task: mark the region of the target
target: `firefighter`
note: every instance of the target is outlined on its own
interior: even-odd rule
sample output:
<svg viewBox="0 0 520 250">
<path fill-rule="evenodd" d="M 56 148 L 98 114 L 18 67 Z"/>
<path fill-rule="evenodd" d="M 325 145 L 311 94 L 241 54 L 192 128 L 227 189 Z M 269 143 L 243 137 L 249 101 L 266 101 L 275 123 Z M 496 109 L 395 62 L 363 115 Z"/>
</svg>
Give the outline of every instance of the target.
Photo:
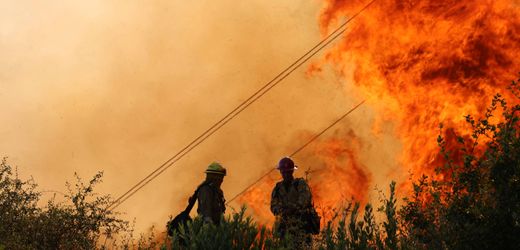
<svg viewBox="0 0 520 250">
<path fill-rule="evenodd" d="M 305 216 L 307 210 L 313 207 L 312 202 L 312 197 L 310 189 L 304 178 L 294 178 L 293 174 L 297 167 L 289 157 L 284 157 L 278 162 L 277 169 L 279 170 L 283 180 L 277 183 L 272 192 L 271 201 L 271 212 L 276 216 L 275 229 L 275 235 L 280 238 L 286 238 L 291 239 L 297 248 L 305 248 L 306 245 L 309 246 L 311 242 L 311 235 L 306 228 L 306 220 Z"/>
<path fill-rule="evenodd" d="M 225 201 L 224 197 L 223 192 L 220 187 L 226 174 L 226 170 L 220 163 L 214 162 L 210 164 L 205 172 L 206 174 L 206 180 L 199 186 L 197 195 L 198 205 L 198 210 L 197 208 L 198 215 L 202 217 L 203 221 L 213 223 L 217 225 L 220 223 L 220 220 L 225 211 Z"/>
</svg>

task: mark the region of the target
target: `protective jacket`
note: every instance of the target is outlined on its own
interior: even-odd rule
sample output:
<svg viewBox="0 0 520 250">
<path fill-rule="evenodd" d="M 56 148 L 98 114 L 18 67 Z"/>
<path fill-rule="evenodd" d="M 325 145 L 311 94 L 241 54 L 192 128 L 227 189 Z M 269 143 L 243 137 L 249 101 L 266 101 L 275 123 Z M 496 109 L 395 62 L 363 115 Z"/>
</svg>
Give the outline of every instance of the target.
<svg viewBox="0 0 520 250">
<path fill-rule="evenodd" d="M 221 216 L 225 213 L 225 201 L 224 197 L 223 192 L 219 187 L 217 187 L 210 182 L 205 182 L 200 185 L 197 197 L 198 201 L 198 207 L 197 211 L 200 217 L 201 216 L 205 222 L 211 222 L 215 224 L 219 224 Z"/>
<path fill-rule="evenodd" d="M 297 178 L 290 182 L 286 182 L 282 181 L 277 183 L 272 192 L 271 203 L 271 211 L 276 217 L 275 232 L 281 237 L 288 233 L 292 235 L 306 235 L 305 228 L 306 224 L 304 215 L 308 209 L 312 208 L 312 195 L 309 186 L 303 178 Z"/>
<path fill-rule="evenodd" d="M 272 213 L 276 216 L 282 216 L 294 213 L 305 209 L 312 206 L 312 195 L 309 187 L 306 182 L 303 178 L 295 178 L 291 183 L 286 183 L 283 181 L 278 182 L 272 192 L 271 201 L 271 209 Z"/>
</svg>

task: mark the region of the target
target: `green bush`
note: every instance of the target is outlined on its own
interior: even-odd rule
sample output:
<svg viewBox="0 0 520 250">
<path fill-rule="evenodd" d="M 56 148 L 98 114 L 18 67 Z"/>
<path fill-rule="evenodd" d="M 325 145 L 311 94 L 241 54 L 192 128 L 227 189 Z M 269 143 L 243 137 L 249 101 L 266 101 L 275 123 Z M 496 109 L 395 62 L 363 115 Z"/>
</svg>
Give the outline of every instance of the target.
<svg viewBox="0 0 520 250">
<path fill-rule="evenodd" d="M 252 218 L 244 216 L 245 207 L 241 211 L 232 215 L 222 219 L 220 224 L 216 225 L 209 223 L 205 223 L 198 217 L 188 224 L 186 228 L 181 227 L 180 232 L 172 237 L 172 246 L 174 250 L 180 248 L 189 249 L 262 249 L 266 248 L 270 249 L 273 247 L 272 234 L 263 226 L 259 226 L 253 222 Z"/>
<path fill-rule="evenodd" d="M 337 221 L 333 220 L 326 222 L 326 226 L 315 240 L 314 244 L 314 248 L 326 250 L 347 249 L 397 249 L 398 239 L 397 232 L 398 228 L 396 212 L 395 185 L 395 181 L 390 184 L 390 195 L 388 199 L 383 199 L 383 205 L 377 210 L 383 213 L 385 221 L 377 224 L 371 203 L 365 204 L 363 218 L 359 218 L 360 204 L 355 202 L 353 206 L 348 206 L 343 212 L 342 218 Z"/>
<path fill-rule="evenodd" d="M 520 249 L 520 179 L 520 126 L 518 114 L 520 105 L 509 106 L 504 97 L 497 94 L 482 118 L 476 119 L 467 115 L 466 120 L 472 128 L 471 136 L 450 136 L 456 140 L 439 136 L 438 142 L 445 159 L 446 164 L 437 169 L 437 176 L 424 176 L 414 186 L 414 192 L 401 211 L 403 219 L 403 229 L 407 234 L 406 241 L 415 248 L 442 249 Z M 510 90 L 516 98 L 516 103 L 520 99 L 518 81 L 512 84 Z M 494 117 L 500 110 L 501 114 L 498 120 Z M 453 144 L 458 144 L 458 148 L 454 149 Z"/>
<path fill-rule="evenodd" d="M 85 185 L 78 176 L 75 185 L 67 184 L 68 192 L 65 196 L 65 202 L 57 202 L 53 198 L 43 207 L 37 206 L 41 196 L 41 192 L 36 191 L 37 186 L 33 180 L 21 180 L 4 159 L 0 164 L 0 244 L 7 249 L 95 249 L 102 234 L 109 238 L 127 228 L 127 222 L 117 218 L 115 214 L 105 209 L 110 202 L 109 196 L 98 196 L 93 191 L 94 186 L 100 181 L 102 174 L 98 173 Z"/>
</svg>

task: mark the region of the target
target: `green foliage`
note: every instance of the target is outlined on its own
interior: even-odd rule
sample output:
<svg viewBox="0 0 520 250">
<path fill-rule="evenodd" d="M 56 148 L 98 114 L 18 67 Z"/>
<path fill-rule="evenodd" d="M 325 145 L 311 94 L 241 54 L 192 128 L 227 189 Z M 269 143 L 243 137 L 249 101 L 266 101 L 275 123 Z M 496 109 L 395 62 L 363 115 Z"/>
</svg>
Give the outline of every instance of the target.
<svg viewBox="0 0 520 250">
<path fill-rule="evenodd" d="M 198 217 L 188 224 L 186 228 L 181 226 L 179 234 L 175 234 L 172 238 L 172 244 L 174 249 L 184 248 L 185 249 L 249 249 L 271 249 L 275 244 L 272 238 L 272 233 L 262 226 L 258 226 L 251 218 L 244 215 L 245 207 L 240 212 L 236 213 L 229 217 L 223 218 L 218 226 L 211 223 L 206 223 Z"/>
<path fill-rule="evenodd" d="M 362 249 L 366 250 L 377 249 L 397 249 L 398 238 L 397 233 L 398 226 L 397 221 L 395 200 L 395 183 L 390 184 L 390 199 L 384 199 L 382 207 L 378 211 L 383 212 L 385 216 L 385 220 L 380 225 L 376 222 L 371 203 L 365 205 L 363 218 L 359 219 L 359 214 L 360 204 L 355 202 L 351 211 L 349 207 L 343 211 L 343 217 L 337 221 L 337 225 L 334 227 L 334 221 L 327 222 L 327 226 L 315 240 L 314 247 L 320 249 L 326 250 L 345 249 Z M 381 231 L 382 227 L 386 231 Z"/>
<path fill-rule="evenodd" d="M 171 238 L 171 248 L 176 249 L 208 249 L 212 250 L 225 249 L 302 249 L 294 244 L 299 241 L 288 237 L 280 239 L 276 238 L 270 230 L 258 225 L 249 217 L 244 216 L 245 207 L 241 211 L 223 219 L 219 225 L 214 225 L 210 223 L 204 223 L 200 218 L 196 218 L 185 227 L 181 227 L 180 232 Z M 326 226 L 319 235 L 315 236 L 311 248 L 315 249 L 325 249 L 329 250 L 344 249 L 396 249 L 397 243 L 397 219 L 395 211 L 395 182 L 390 185 L 390 199 L 384 201 L 382 212 L 387 215 L 385 222 L 381 224 L 376 223 L 371 203 L 365 206 L 363 218 L 359 218 L 359 203 L 355 203 L 352 210 L 348 207 L 344 212 L 343 217 L 337 221 L 328 221 Z M 385 234 L 381 232 L 380 227 L 386 228 Z"/>
<path fill-rule="evenodd" d="M 115 214 L 104 209 L 110 203 L 109 196 L 98 196 L 93 193 L 94 186 L 100 182 L 102 174 L 98 172 L 86 185 L 77 177 L 77 182 L 73 185 L 67 183 L 68 192 L 65 196 L 65 202 L 57 202 L 53 198 L 43 207 L 37 206 L 42 194 L 36 190 L 37 186 L 33 180 L 21 180 L 4 159 L 0 164 L 0 243 L 8 249 L 94 249 L 102 233 L 108 237 L 120 232 L 127 226 L 126 222 L 116 218 Z"/>
<path fill-rule="evenodd" d="M 9 248 L 22 248 L 23 244 L 18 246 L 17 242 L 27 242 L 31 235 L 26 233 L 34 230 L 34 228 L 29 221 L 36 221 L 39 210 L 37 206 L 37 201 L 40 194 L 35 191 L 36 185 L 33 180 L 23 181 L 13 174 L 11 167 L 7 164 L 4 158 L 0 164 L 0 242 L 5 246 Z"/>
<path fill-rule="evenodd" d="M 520 105 L 509 107 L 504 97 L 497 93 L 483 116 L 479 120 L 468 115 L 465 120 L 472 128 L 472 133 L 468 136 L 456 136 L 458 148 L 453 150 L 453 143 L 441 135 L 437 140 L 446 161 L 445 165 L 438 168 L 436 176 L 423 176 L 414 186 L 414 194 L 407 201 L 401 212 L 403 219 L 403 229 L 407 234 L 407 242 L 416 248 L 453 249 L 520 249 L 520 239 L 516 236 L 520 235 L 520 130 L 518 113 Z M 510 90 L 520 100 L 518 82 L 513 82 Z M 494 117 L 500 110 L 501 114 L 498 120 Z"/>
</svg>

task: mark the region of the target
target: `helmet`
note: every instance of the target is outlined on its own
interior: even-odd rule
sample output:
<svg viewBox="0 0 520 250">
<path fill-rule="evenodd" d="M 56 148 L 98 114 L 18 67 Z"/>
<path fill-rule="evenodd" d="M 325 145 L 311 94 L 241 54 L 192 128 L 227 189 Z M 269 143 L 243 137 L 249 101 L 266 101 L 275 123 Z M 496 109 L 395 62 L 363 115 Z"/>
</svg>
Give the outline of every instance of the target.
<svg viewBox="0 0 520 250">
<path fill-rule="evenodd" d="M 277 166 L 277 169 L 282 170 L 294 170 L 298 168 L 296 167 L 293 161 L 293 160 L 288 157 L 283 157 L 279 162 Z"/>
<path fill-rule="evenodd" d="M 205 172 L 205 173 L 210 174 L 217 174 L 221 175 L 226 176 L 226 170 L 221 164 L 217 162 L 214 162 L 210 164 Z"/>
</svg>

